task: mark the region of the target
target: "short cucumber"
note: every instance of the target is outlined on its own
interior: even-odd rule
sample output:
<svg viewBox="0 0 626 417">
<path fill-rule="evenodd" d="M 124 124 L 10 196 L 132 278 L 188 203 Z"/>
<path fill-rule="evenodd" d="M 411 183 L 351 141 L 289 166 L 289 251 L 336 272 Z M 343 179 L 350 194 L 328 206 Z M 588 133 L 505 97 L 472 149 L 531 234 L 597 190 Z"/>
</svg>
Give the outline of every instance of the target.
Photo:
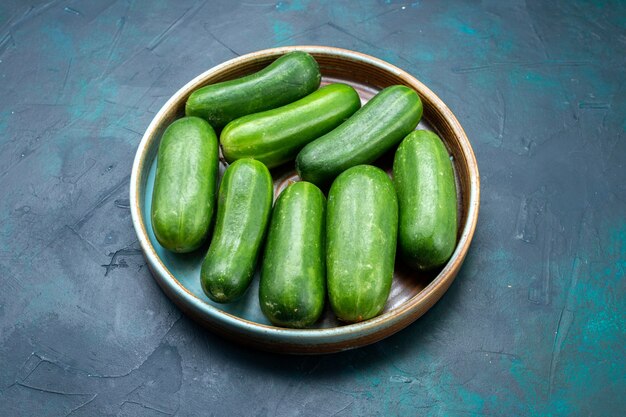
<svg viewBox="0 0 626 417">
<path fill-rule="evenodd" d="M 183 253 L 195 250 L 202 244 L 206 237 L 213 217 L 218 173 L 218 144 L 215 132 L 206 121 L 195 117 L 184 117 L 173 122 L 163 133 L 158 152 L 157 167 L 152 200 L 151 217 L 153 229 L 157 239 L 162 246 L 174 252 Z"/>
<path fill-rule="evenodd" d="M 246 290 L 253 276 L 258 257 L 271 211 L 273 196 L 273 183 L 269 171 L 263 163 L 250 159 L 240 159 L 229 166 L 223 175 L 219 189 L 216 221 L 211 242 L 201 270 L 201 284 L 206 295 L 214 301 L 223 303 L 233 301 L 241 296 Z"/>
<path fill-rule="evenodd" d="M 312 56 L 305 52 L 295 51 L 282 56 L 263 69 L 253 74 L 236 79 L 205 86 L 193 92 L 188 99 L 186 105 L 186 115 L 201 117 L 208 121 L 215 129 L 220 130 L 229 122 L 239 117 L 279 107 L 299 99 L 316 90 L 320 86 L 321 76 L 318 64 Z"/>
<path fill-rule="evenodd" d="M 285 327 L 303 328 L 315 323 L 322 313 L 325 297 L 325 249 L 324 244 L 325 226 L 325 198 L 321 191 L 311 183 L 297 182 L 288 186 L 279 196 L 274 208 L 268 233 L 261 272 L 259 298 L 262 311 L 273 324 Z"/>
<path fill-rule="evenodd" d="M 221 132 L 220 139 L 225 159 L 230 162 L 240 158 L 250 157 L 259 160 L 272 168 L 294 159 L 297 153 L 308 143 L 334 129 L 360 108 L 360 99 L 357 92 L 350 86 L 342 84 L 330 84 L 297 101 L 278 108 L 241 117 L 229 123 Z"/>
<path fill-rule="evenodd" d="M 345 122 L 335 129 L 305 146 L 296 157 L 296 168 L 301 178 L 321 186 L 328 184 L 339 174 L 350 167 L 373 162 L 398 143 L 417 126 L 422 115 L 422 103 L 416 92 L 405 86 L 397 85 L 383 89 Z"/>
<path fill-rule="evenodd" d="M 328 197 L 327 218 L 327 277 L 329 298 L 332 309 L 340 320 L 348 322 L 357 322 L 369 319 L 381 313 L 388 298 L 393 277 L 396 246 L 398 215 L 398 206 L 394 187 L 386 173 L 379 168 L 367 165 L 361 165 L 351 168 L 339 175 L 331 186 Z"/>
<path fill-rule="evenodd" d="M 394 180 L 399 202 L 399 230 L 398 245 L 401 258 L 411 266 L 426 270 L 441 266 L 449 259 L 456 245 L 457 231 L 457 201 L 454 175 L 450 157 L 441 139 L 434 132 L 420 130 L 411 133 L 403 140 L 396 153 L 393 166 Z"/>
</svg>

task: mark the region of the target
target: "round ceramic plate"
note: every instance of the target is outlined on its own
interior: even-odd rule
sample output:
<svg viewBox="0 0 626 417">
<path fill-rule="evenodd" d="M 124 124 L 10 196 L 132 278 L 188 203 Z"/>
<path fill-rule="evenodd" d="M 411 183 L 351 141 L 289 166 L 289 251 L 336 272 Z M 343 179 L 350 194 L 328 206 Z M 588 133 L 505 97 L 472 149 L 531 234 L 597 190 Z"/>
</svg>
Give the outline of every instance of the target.
<svg viewBox="0 0 626 417">
<path fill-rule="evenodd" d="M 130 191 L 132 219 L 143 253 L 155 279 L 164 291 L 183 311 L 206 327 L 230 339 L 266 350 L 293 353 L 328 353 L 354 348 L 376 342 L 404 328 L 426 312 L 446 291 L 456 276 L 466 255 L 476 226 L 479 204 L 479 173 L 471 146 L 460 124 L 443 102 L 425 86 L 406 72 L 379 59 L 356 52 L 336 48 L 317 46 L 295 46 L 265 50 L 238 57 L 215 67 L 196 77 L 174 94 L 155 116 L 142 138 L 133 164 Z M 272 326 L 261 312 L 258 300 L 258 273 L 243 298 L 232 304 L 217 304 L 205 297 L 200 284 L 200 268 L 206 246 L 191 254 L 183 255 L 171 253 L 158 244 L 151 227 L 150 213 L 157 152 L 162 133 L 171 122 L 183 116 L 186 99 L 193 91 L 205 85 L 236 78 L 258 71 L 280 56 L 295 50 L 306 51 L 315 57 L 320 66 L 323 84 L 339 82 L 351 85 L 357 90 L 364 103 L 384 87 L 396 84 L 403 84 L 416 90 L 423 102 L 424 116 L 417 129 L 428 129 L 437 132 L 445 143 L 453 159 L 458 195 L 459 231 L 456 248 L 449 262 L 440 270 L 427 274 L 409 269 L 397 262 L 390 296 L 384 311 L 380 316 L 360 323 L 346 325 L 337 321 L 327 305 L 325 314 L 313 329 L 288 329 Z M 290 180 L 298 180 L 293 164 L 272 171 L 276 197 Z M 394 154 L 390 152 L 375 163 L 389 172 Z M 222 161 L 220 175 L 226 166 Z"/>
</svg>

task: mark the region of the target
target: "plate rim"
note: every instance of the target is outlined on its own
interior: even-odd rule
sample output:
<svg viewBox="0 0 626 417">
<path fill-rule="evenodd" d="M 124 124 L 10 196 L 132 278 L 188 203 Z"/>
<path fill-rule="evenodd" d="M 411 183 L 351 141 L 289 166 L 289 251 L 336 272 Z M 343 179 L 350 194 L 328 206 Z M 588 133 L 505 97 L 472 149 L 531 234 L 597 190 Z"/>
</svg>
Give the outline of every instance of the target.
<svg viewBox="0 0 626 417">
<path fill-rule="evenodd" d="M 133 163 L 130 182 L 130 203 L 132 222 L 144 256 L 154 278 L 168 296 L 184 311 L 227 337 L 248 343 L 266 350 L 277 350 L 292 353 L 328 353 L 363 346 L 387 337 L 412 323 L 434 305 L 447 290 L 453 281 L 467 253 L 476 228 L 480 202 L 480 178 L 476 159 L 468 138 L 458 120 L 444 102 L 425 85 L 407 72 L 385 61 L 363 53 L 335 47 L 311 45 L 299 45 L 266 49 L 239 56 L 212 67 L 193 78 L 171 96 L 151 120 L 138 146 Z M 425 288 L 399 306 L 367 321 L 331 328 L 289 329 L 258 323 L 227 313 L 197 297 L 181 284 L 162 262 L 149 239 L 141 207 L 140 182 L 151 143 L 159 138 L 156 132 L 163 121 L 170 113 L 176 103 L 202 85 L 207 78 L 228 68 L 236 67 L 242 63 L 270 56 L 279 56 L 295 50 L 303 51 L 313 54 L 323 54 L 372 65 L 395 75 L 410 84 L 418 86 L 420 96 L 427 96 L 430 104 L 435 106 L 438 112 L 444 115 L 458 140 L 460 147 L 468 166 L 469 176 L 469 195 L 467 219 L 458 238 L 457 245 L 447 264 Z M 367 338 L 384 329 L 389 330 L 380 337 L 371 339 Z M 359 343 L 344 345 L 350 341 Z M 237 334 L 227 334 L 233 330 Z"/>
</svg>

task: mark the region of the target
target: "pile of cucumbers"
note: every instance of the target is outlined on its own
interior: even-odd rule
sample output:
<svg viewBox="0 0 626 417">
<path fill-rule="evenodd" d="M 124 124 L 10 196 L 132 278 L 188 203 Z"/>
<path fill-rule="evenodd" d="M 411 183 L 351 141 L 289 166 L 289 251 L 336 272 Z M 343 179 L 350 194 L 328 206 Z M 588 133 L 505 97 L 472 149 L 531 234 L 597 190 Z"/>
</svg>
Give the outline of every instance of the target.
<svg viewBox="0 0 626 417">
<path fill-rule="evenodd" d="M 298 51 L 283 55 L 261 71 L 239 79 L 208 85 L 193 92 L 186 102 L 186 116 L 175 121 L 165 130 L 159 147 L 151 213 L 152 228 L 159 243 L 168 250 L 182 254 L 199 249 L 211 234 L 209 249 L 203 262 L 200 279 L 206 296 L 219 303 L 233 302 L 245 293 L 261 259 L 259 299 L 262 311 L 274 325 L 298 328 L 312 326 L 321 316 L 327 296 L 335 315 L 344 322 L 359 322 L 380 315 L 390 293 L 397 247 L 402 261 L 418 270 L 430 270 L 444 265 L 455 249 L 457 233 L 457 201 L 453 169 L 448 152 L 436 133 L 415 129 L 422 116 L 422 102 L 415 91 L 400 84 L 383 89 L 362 107 L 358 93 L 346 84 L 330 84 L 320 88 L 321 76 L 318 64 L 311 55 Z M 269 169 L 293 162 L 302 181 L 289 184 L 274 202 L 273 181 Z M 398 144 L 393 165 L 393 182 L 382 169 L 369 165 Z M 219 146 L 228 165 L 218 185 Z"/>
</svg>

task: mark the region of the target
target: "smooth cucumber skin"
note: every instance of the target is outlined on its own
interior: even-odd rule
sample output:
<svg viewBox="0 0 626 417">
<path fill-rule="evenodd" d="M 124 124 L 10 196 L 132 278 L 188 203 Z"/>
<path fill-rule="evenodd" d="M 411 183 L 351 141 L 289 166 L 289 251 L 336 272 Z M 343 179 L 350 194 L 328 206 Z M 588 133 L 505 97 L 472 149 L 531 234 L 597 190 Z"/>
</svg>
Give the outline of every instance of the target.
<svg viewBox="0 0 626 417">
<path fill-rule="evenodd" d="M 152 202 L 151 217 L 152 225 L 156 238 L 162 246 L 171 251 L 179 253 L 191 252 L 201 246 L 207 236 L 214 212 L 218 172 L 218 146 L 217 137 L 213 129 L 205 120 L 194 117 L 184 117 L 173 122 L 164 132 L 159 147 Z"/>
<path fill-rule="evenodd" d="M 318 64 L 312 56 L 305 52 L 296 51 L 281 56 L 265 68 L 253 74 L 236 79 L 205 86 L 193 92 L 186 102 L 186 115 L 201 117 L 208 121 L 215 129 L 220 130 L 228 123 L 238 117 L 271 109 L 284 105 L 299 99 L 316 90 L 320 86 L 321 76 Z"/>
<path fill-rule="evenodd" d="M 240 159 L 229 166 L 224 173 L 219 189 L 216 221 L 211 242 L 201 269 L 201 284 L 206 295 L 214 301 L 222 303 L 231 302 L 243 295 L 251 282 L 271 212 L 273 197 L 273 182 L 269 171 L 263 163 L 250 159 Z"/>
<path fill-rule="evenodd" d="M 373 317 L 381 313 L 388 298 L 393 277 L 396 248 L 398 217 L 398 207 L 396 195 L 393 185 L 386 173 L 379 168 L 367 165 L 360 165 L 351 168 L 339 175 L 331 186 L 328 197 L 327 216 L 327 273 L 328 293 L 331 306 L 337 317 L 344 322 L 359 322 Z"/>
<path fill-rule="evenodd" d="M 241 158 L 250 157 L 261 161 L 272 168 L 294 159 L 302 147 L 313 140 L 329 132 L 342 123 L 361 107 L 358 93 L 350 86 L 343 84 L 329 84 L 297 101 L 278 108 L 241 117 L 229 123 L 221 132 L 220 139 L 225 159 L 230 162 Z"/>
<path fill-rule="evenodd" d="M 317 321 L 323 310 L 326 289 L 325 274 L 325 196 L 315 185 L 305 182 L 297 182 L 288 186 L 279 196 L 275 204 L 268 233 L 261 272 L 259 298 L 262 311 L 273 324 L 284 327 L 303 328 L 311 325 Z"/>
<path fill-rule="evenodd" d="M 399 202 L 399 230 L 398 245 L 401 258 L 408 264 L 422 270 L 429 270 L 443 265 L 450 257 L 456 245 L 457 231 L 457 201 L 455 181 L 452 165 L 449 155 L 441 139 L 434 132 L 420 130 L 411 133 L 403 141 L 396 152 L 393 167 L 394 180 Z"/>
<path fill-rule="evenodd" d="M 301 178 L 320 186 L 326 185 L 342 172 L 354 166 L 373 162 L 398 143 L 418 125 L 422 115 L 422 104 L 417 92 L 405 86 L 396 85 L 383 89 L 345 122 L 332 131 L 308 144 L 301 150 L 296 159 L 296 168 Z"/>
</svg>

